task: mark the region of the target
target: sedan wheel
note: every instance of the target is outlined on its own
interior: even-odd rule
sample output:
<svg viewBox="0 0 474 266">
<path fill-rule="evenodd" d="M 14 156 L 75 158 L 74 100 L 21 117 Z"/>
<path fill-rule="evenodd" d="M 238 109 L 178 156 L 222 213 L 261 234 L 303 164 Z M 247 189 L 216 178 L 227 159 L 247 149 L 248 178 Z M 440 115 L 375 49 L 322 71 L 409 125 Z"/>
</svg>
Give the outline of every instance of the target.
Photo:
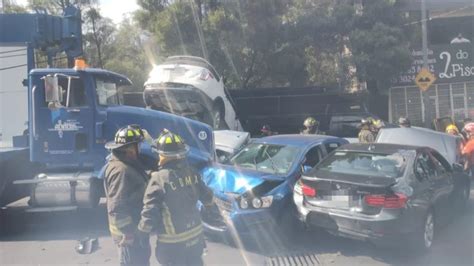
<svg viewBox="0 0 474 266">
<path fill-rule="evenodd" d="M 425 249 L 427 249 L 431 248 L 434 238 L 435 231 L 435 227 L 434 218 L 431 212 L 427 215 L 425 222 L 424 229 L 424 245 Z"/>
</svg>

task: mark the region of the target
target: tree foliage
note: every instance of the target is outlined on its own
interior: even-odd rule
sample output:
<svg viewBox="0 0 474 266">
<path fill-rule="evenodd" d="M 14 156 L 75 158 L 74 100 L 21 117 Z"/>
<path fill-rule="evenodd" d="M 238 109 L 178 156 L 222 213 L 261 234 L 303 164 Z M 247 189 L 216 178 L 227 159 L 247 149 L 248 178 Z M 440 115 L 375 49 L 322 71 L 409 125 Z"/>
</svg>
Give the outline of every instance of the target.
<svg viewBox="0 0 474 266">
<path fill-rule="evenodd" d="M 142 88 L 151 69 L 153 63 L 145 51 L 148 44 L 146 41 L 146 37 L 141 31 L 136 23 L 129 19 L 123 20 L 114 36 L 113 45 L 107 47 L 110 49 L 104 68 L 126 75 L 133 82 L 136 89 Z"/>
<path fill-rule="evenodd" d="M 83 12 L 84 26 L 83 25 L 84 30 L 83 39 L 85 46 L 85 53 L 88 60 L 91 65 L 101 68 L 103 68 L 107 59 L 113 55 L 110 52 L 113 45 L 113 34 L 116 29 L 111 19 L 105 18 L 100 14 L 100 9 L 96 6 L 92 6 Z M 103 54 L 108 52 L 110 54 Z"/>
<path fill-rule="evenodd" d="M 257 1 L 245 0 L 226 1 L 206 0 L 138 0 L 140 10 L 136 12 L 136 18 L 142 28 L 150 32 L 156 40 L 159 57 L 180 54 L 185 54 L 206 57 L 227 79 L 228 87 L 245 88 L 272 86 L 306 86 L 310 85 L 347 86 L 355 74 L 362 81 L 374 81 L 382 87 L 383 82 L 404 69 L 408 63 L 408 42 L 403 27 L 404 20 L 394 0 L 364 1 L 363 8 L 354 5 L 354 1 L 346 0 L 261 0 Z"/>
<path fill-rule="evenodd" d="M 17 4 L 13 1 L 7 0 L 3 0 L 2 3 L 2 12 L 6 14 L 19 13 L 26 13 L 27 11 L 27 9 Z"/>
</svg>

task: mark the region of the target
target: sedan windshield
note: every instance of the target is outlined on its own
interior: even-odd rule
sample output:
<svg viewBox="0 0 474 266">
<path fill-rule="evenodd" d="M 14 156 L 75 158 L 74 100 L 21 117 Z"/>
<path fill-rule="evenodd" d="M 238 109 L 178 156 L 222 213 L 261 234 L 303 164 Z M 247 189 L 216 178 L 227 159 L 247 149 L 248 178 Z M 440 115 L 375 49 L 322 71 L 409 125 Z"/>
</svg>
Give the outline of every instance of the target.
<svg viewBox="0 0 474 266">
<path fill-rule="evenodd" d="M 406 158 L 400 154 L 396 153 L 392 154 L 379 154 L 359 152 L 354 152 L 338 151 L 319 164 L 316 169 L 332 173 L 336 173 L 376 177 L 397 178 L 403 176 L 406 166 Z"/>
<path fill-rule="evenodd" d="M 280 145 L 264 144 L 255 143 L 249 145 L 236 155 L 229 161 L 229 164 L 245 168 L 257 170 L 263 172 L 275 174 L 287 174 L 297 157 L 298 151 L 296 147 Z"/>
</svg>

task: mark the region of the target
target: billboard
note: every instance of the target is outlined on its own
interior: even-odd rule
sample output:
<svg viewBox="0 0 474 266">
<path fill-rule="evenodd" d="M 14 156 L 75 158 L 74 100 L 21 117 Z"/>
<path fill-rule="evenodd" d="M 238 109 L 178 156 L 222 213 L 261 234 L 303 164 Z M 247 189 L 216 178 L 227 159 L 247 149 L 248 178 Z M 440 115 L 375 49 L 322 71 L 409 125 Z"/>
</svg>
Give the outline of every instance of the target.
<svg viewBox="0 0 474 266">
<path fill-rule="evenodd" d="M 441 84 L 474 81 L 474 45 L 470 43 L 457 43 L 459 44 L 442 45 L 429 47 L 428 52 L 428 67 L 431 73 L 435 74 L 436 80 L 435 84 Z M 415 80 L 417 75 L 421 70 L 423 66 L 423 53 L 421 49 L 412 49 L 412 56 L 413 60 L 410 68 L 392 81 L 393 86 L 415 86 Z"/>
</svg>

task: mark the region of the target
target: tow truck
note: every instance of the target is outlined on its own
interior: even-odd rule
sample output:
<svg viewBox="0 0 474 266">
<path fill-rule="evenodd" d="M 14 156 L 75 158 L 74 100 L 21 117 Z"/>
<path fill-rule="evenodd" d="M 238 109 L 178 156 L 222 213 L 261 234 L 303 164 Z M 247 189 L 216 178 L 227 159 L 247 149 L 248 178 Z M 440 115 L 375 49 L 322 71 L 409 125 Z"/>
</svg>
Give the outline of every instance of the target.
<svg viewBox="0 0 474 266">
<path fill-rule="evenodd" d="M 128 77 L 107 70 L 88 67 L 82 59 L 72 60 L 82 54 L 81 40 L 80 9 L 69 5 L 64 11 L 64 16 L 52 16 L 44 13 L 28 14 L 0 15 L 0 25 L 23 25 L 13 27 L 0 34 L 0 43 L 11 42 L 21 42 L 27 46 L 28 70 L 28 77 L 24 84 L 27 88 L 26 98 L 18 99 L 3 95 L 2 102 L 13 101 L 19 106 L 27 104 L 27 128 L 14 137 L 10 147 L 0 148 L 0 185 L 0 196 L 18 186 L 26 186 L 29 196 L 30 211 L 60 211 L 96 206 L 103 192 L 103 187 L 99 173 L 105 163 L 108 152 L 104 146 L 107 141 L 111 141 L 119 128 L 131 124 L 138 124 L 152 136 L 156 136 L 165 128 L 181 135 L 190 147 L 190 159 L 193 164 L 203 164 L 215 158 L 213 134 L 211 127 L 203 123 L 160 111 L 122 105 L 119 91 L 132 84 Z M 34 48 L 49 50 L 48 59 L 51 67 L 54 62 L 54 55 L 63 50 L 74 65 L 70 68 L 34 68 Z M 10 112 L 0 114 L 5 122 L 23 118 L 16 117 L 15 109 Z M 23 195 L 14 195 L 7 201 L 3 201 L 3 205 Z M 1 86 L 6 86 L 7 82 L 2 81 Z M 48 48 L 54 45 L 55 50 Z M 9 123 L 1 123 L 3 127 Z M 31 171 L 24 170 L 31 167 Z"/>
</svg>

